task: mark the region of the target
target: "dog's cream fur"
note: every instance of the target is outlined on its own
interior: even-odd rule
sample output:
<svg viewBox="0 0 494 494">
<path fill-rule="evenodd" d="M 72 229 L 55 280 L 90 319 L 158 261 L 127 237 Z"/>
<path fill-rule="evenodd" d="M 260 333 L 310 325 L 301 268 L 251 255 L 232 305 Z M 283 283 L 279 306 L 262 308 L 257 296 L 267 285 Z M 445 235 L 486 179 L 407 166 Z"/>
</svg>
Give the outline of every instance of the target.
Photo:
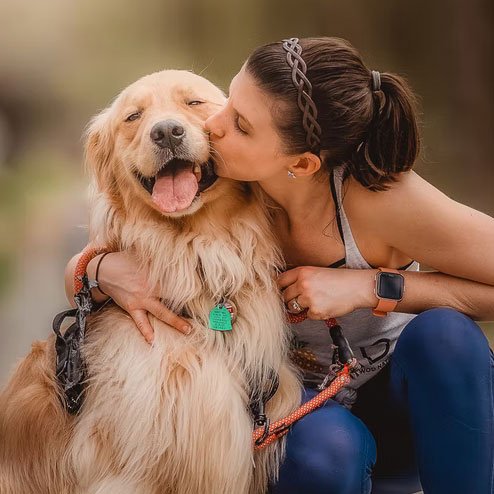
<svg viewBox="0 0 494 494">
<path fill-rule="evenodd" d="M 271 231 L 261 191 L 257 187 L 220 178 L 183 214 L 164 215 L 153 204 L 149 195 L 132 173 L 155 174 L 157 162 L 148 134 L 152 125 L 161 119 L 176 118 L 184 124 L 189 139 L 187 145 L 198 161 L 206 160 L 210 149 L 202 126 L 206 117 L 225 101 L 221 92 L 205 79 L 186 71 L 164 71 L 144 77 L 122 92 L 110 107 L 93 120 L 88 130 L 87 160 L 94 182 L 90 229 L 91 242 L 118 250 L 129 249 L 149 272 L 151 281 L 170 310 L 189 315 L 194 329 L 188 337 L 149 316 L 156 335 L 152 348 L 145 343 L 128 314 L 111 304 L 89 319 L 84 353 L 87 364 L 89 380 L 83 408 L 74 418 L 62 408 L 54 372 L 54 338 L 34 343 L 31 353 L 21 362 L 0 398 L 0 494 L 167 494 L 236 494 L 265 492 L 269 477 L 275 478 L 283 453 L 283 439 L 259 452 L 252 451 L 252 418 L 248 409 L 250 389 L 262 390 L 272 369 L 278 371 L 281 385 L 267 406 L 267 415 L 274 421 L 288 414 L 300 403 L 300 378 L 288 360 L 288 332 L 284 319 L 284 308 L 273 277 L 283 264 Z M 239 311 L 232 332 L 208 330 L 208 313 L 222 295 L 234 301 Z M 137 108 L 143 110 L 139 122 L 127 123 L 123 118 Z M 195 106 L 184 104 L 191 98 L 205 101 Z"/>
</svg>

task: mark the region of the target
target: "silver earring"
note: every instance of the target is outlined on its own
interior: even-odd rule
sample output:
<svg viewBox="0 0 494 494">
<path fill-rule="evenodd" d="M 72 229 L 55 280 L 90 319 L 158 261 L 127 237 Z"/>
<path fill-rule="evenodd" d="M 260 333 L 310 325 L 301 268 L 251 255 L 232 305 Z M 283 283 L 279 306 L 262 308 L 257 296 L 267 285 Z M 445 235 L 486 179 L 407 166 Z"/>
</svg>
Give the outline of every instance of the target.
<svg viewBox="0 0 494 494">
<path fill-rule="evenodd" d="M 288 170 L 288 176 L 291 178 L 296 178 L 296 175 L 290 170 Z"/>
</svg>

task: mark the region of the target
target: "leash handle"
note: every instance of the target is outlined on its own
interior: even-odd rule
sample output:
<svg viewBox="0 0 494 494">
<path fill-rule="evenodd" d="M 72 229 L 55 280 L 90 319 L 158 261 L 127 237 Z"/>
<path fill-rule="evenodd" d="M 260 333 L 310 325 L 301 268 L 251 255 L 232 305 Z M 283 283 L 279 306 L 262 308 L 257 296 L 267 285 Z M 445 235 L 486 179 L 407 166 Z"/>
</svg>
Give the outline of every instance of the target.
<svg viewBox="0 0 494 494">
<path fill-rule="evenodd" d="M 73 281 L 74 285 L 74 294 L 78 294 L 82 290 L 84 286 L 83 282 L 83 278 L 86 273 L 89 262 L 95 257 L 100 254 L 105 253 L 105 254 L 111 252 L 105 247 L 98 247 L 90 248 L 86 247 L 79 258 L 75 268 Z M 92 288 L 98 285 L 94 285 Z"/>
<path fill-rule="evenodd" d="M 56 353 L 56 376 L 61 393 L 60 397 L 68 413 L 75 416 L 82 406 L 85 392 L 86 368 L 82 352 L 88 315 L 93 312 L 96 306 L 91 297 L 91 289 L 95 286 L 88 278 L 84 266 L 79 278 L 75 278 L 77 288 L 80 282 L 80 288 L 73 297 L 77 307 L 60 313 L 55 316 L 52 325 L 53 330 L 56 335 L 55 347 Z M 75 320 L 62 335 L 61 327 L 66 318 L 74 318 Z M 112 299 L 109 299 L 96 310 L 100 310 Z"/>
</svg>

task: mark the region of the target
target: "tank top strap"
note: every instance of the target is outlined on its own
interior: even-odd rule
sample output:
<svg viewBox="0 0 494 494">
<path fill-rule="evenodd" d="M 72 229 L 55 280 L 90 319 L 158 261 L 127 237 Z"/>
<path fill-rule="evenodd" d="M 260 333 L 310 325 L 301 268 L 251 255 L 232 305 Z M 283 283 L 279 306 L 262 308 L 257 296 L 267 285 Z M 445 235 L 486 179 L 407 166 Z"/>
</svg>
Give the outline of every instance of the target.
<svg viewBox="0 0 494 494">
<path fill-rule="evenodd" d="M 346 246 L 341 219 L 338 194 L 336 190 L 335 173 L 335 169 L 332 169 L 330 177 L 330 184 L 332 197 L 336 212 L 336 216 L 337 224 L 341 239 Z"/>
<path fill-rule="evenodd" d="M 340 234 L 345 246 L 346 267 L 358 269 L 375 269 L 375 267 L 369 264 L 362 255 L 355 242 L 348 219 L 343 207 L 342 186 L 345 176 L 345 166 L 342 165 L 333 169 L 331 175 L 331 190 L 336 210 L 337 221 Z M 417 261 L 413 260 L 405 265 L 396 269 L 400 270 L 418 271 L 420 266 Z"/>
<path fill-rule="evenodd" d="M 362 256 L 357 246 L 352 233 L 349 222 L 343 207 L 342 187 L 345 168 L 346 166 L 342 165 L 333 169 L 332 174 L 331 186 L 336 210 L 337 221 L 340 234 L 345 246 L 346 268 L 362 269 L 369 269 L 371 267 Z"/>
</svg>

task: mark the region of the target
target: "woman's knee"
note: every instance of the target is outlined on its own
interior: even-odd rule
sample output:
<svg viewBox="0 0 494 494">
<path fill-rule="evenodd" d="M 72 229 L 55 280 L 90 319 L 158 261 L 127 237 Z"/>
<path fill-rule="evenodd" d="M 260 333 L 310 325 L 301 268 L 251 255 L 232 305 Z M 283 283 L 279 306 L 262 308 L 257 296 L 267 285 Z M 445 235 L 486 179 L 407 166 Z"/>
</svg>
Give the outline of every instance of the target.
<svg viewBox="0 0 494 494">
<path fill-rule="evenodd" d="M 406 367 L 408 362 L 414 366 L 418 364 L 424 365 L 443 362 L 445 356 L 449 362 L 461 363 L 467 363 L 469 359 L 475 359 L 485 352 L 487 357 L 489 350 L 488 341 L 479 326 L 470 318 L 454 309 L 447 307 L 439 307 L 425 311 L 418 315 L 407 324 L 397 342 L 394 357 L 400 360 L 401 365 Z"/>
<path fill-rule="evenodd" d="M 333 401 L 324 407 L 311 413 L 294 426 L 288 438 L 286 468 L 294 478 L 289 479 L 290 485 L 299 484 L 300 491 L 295 489 L 291 492 L 308 492 L 319 493 L 336 492 L 340 494 L 370 491 L 370 478 L 371 470 L 376 460 L 376 447 L 374 439 L 365 425 L 348 410 Z M 282 476 L 287 474 L 282 468 L 279 482 L 283 482 Z"/>
</svg>

